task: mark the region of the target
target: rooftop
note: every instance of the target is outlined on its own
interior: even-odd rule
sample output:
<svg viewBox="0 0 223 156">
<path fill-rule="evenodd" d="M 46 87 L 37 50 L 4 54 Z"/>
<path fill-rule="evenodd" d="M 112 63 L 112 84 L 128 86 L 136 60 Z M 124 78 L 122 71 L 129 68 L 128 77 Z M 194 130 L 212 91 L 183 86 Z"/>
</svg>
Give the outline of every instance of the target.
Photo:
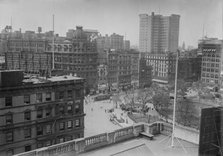
<svg viewBox="0 0 223 156">
<path fill-rule="evenodd" d="M 26 83 L 31 83 L 36 84 L 40 83 L 55 82 L 59 82 L 73 80 L 81 80 L 82 78 L 76 76 L 70 75 L 65 75 L 61 76 L 57 76 L 49 77 L 50 78 L 43 77 L 31 76 L 27 79 L 24 79 L 23 82 Z"/>
<path fill-rule="evenodd" d="M 198 154 L 198 145 L 193 144 L 186 141 L 180 140 L 175 139 L 174 145 L 173 149 L 170 145 L 171 145 L 171 140 L 170 136 L 162 135 L 158 135 L 156 136 L 155 136 L 154 140 L 150 140 L 147 138 L 142 137 L 129 140 L 116 144 L 102 148 L 80 154 L 78 155 L 81 156 L 189 156 L 197 156 Z M 72 156 L 72 154 L 66 154 L 68 155 L 63 155 L 66 156 Z"/>
<path fill-rule="evenodd" d="M 132 126 L 122 128 L 109 132 L 87 137 L 73 140 L 58 144 L 19 154 L 16 156 L 27 156 L 50 155 L 71 156 L 75 155 L 84 156 L 131 156 L 135 155 L 140 156 L 186 156 L 198 156 L 198 145 L 182 140 L 175 138 L 173 147 L 170 146 L 171 137 L 170 132 L 171 127 L 161 122 L 151 124 L 141 123 L 136 124 Z M 142 136 L 141 133 L 154 134 L 154 136 L 152 140 L 147 137 Z"/>
</svg>

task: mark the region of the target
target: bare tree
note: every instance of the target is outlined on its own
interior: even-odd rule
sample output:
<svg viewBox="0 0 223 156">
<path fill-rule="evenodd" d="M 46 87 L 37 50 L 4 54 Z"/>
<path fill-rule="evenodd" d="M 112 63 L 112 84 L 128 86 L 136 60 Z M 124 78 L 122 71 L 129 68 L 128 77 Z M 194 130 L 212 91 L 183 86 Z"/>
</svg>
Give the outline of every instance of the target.
<svg viewBox="0 0 223 156">
<path fill-rule="evenodd" d="M 193 103 L 190 99 L 180 99 L 180 101 L 179 99 L 177 103 L 176 116 L 177 122 L 183 124 L 185 126 L 191 126 L 194 121 L 195 117 L 194 115 L 197 114 L 196 111 L 195 105 Z"/>
<path fill-rule="evenodd" d="M 137 97 L 137 101 L 141 103 L 139 104 L 142 104 L 142 111 L 145 115 L 146 111 L 146 105 L 148 102 L 152 102 L 153 92 L 154 91 L 150 88 L 146 88 L 144 89 L 139 91 Z"/>
<path fill-rule="evenodd" d="M 170 104 L 171 106 L 169 95 L 169 94 L 170 93 L 161 91 L 157 93 L 152 97 L 153 104 L 155 108 L 159 114 L 165 117 L 165 118 L 167 122 L 168 117 L 169 109 Z"/>
</svg>

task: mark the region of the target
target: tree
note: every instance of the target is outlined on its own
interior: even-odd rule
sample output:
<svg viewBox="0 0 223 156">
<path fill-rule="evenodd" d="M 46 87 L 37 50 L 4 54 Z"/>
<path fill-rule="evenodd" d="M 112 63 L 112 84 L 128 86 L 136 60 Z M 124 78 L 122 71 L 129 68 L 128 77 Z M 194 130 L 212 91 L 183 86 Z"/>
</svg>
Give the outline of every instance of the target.
<svg viewBox="0 0 223 156">
<path fill-rule="evenodd" d="M 139 104 L 142 104 L 142 112 L 145 114 L 147 110 L 146 109 L 146 105 L 149 101 L 150 103 L 153 96 L 153 92 L 151 88 L 146 88 L 142 90 L 139 90 L 137 97 L 137 101 L 141 103 Z"/>
<path fill-rule="evenodd" d="M 125 104 L 129 104 L 131 106 L 131 110 L 132 110 L 135 104 L 135 102 L 137 98 L 137 90 L 134 90 L 133 89 L 125 91 L 125 93 L 123 97 L 124 101 Z"/>
<path fill-rule="evenodd" d="M 191 126 L 194 121 L 194 117 L 196 117 L 193 115 L 197 114 L 196 111 L 195 105 L 193 103 L 190 99 L 181 99 L 179 100 L 178 101 L 176 107 L 176 118 L 177 122 L 183 124 L 185 126 Z"/>
<path fill-rule="evenodd" d="M 177 91 L 178 95 L 181 95 L 182 97 L 186 96 L 188 91 L 189 87 L 191 87 L 192 84 L 190 82 L 186 82 L 182 79 L 178 79 L 177 84 Z M 169 92 L 174 92 L 175 86 L 175 82 L 173 81 L 171 82 L 170 83 L 168 90 L 169 88 Z"/>
<path fill-rule="evenodd" d="M 120 96 L 118 94 L 114 94 L 112 97 L 113 104 L 115 104 L 116 109 L 119 101 L 120 103 L 121 101 Z"/>
<path fill-rule="evenodd" d="M 160 92 L 159 92 L 155 94 L 152 98 L 153 103 L 154 107 L 160 115 L 164 116 L 167 121 L 168 117 L 169 107 L 171 105 L 170 101 L 169 94 L 168 92 L 162 92 L 164 91 Z"/>
<path fill-rule="evenodd" d="M 207 88 L 208 85 L 202 82 L 202 81 L 198 81 L 193 83 L 191 88 L 197 92 L 198 94 L 199 101 L 204 98 L 208 95 L 209 97 L 210 93 L 210 89 Z"/>
</svg>

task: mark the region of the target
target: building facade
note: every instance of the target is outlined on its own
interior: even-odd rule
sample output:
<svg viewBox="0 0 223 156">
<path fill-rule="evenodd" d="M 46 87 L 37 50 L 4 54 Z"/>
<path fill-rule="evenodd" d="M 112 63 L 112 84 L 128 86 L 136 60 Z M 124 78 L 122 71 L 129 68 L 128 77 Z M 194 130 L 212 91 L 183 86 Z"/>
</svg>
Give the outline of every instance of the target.
<svg viewBox="0 0 223 156">
<path fill-rule="evenodd" d="M 117 90 L 118 88 L 118 79 L 119 71 L 119 67 L 118 62 L 119 64 L 118 58 L 119 60 L 119 56 L 117 52 L 118 51 L 110 50 L 105 51 L 107 52 L 108 64 L 108 83 L 110 90 Z"/>
<path fill-rule="evenodd" d="M 123 50 L 125 47 L 127 51 L 128 50 L 130 46 L 130 41 L 126 41 L 126 43 L 125 45 L 124 36 L 114 33 L 109 36 L 107 34 L 104 36 L 99 36 L 96 38 L 97 44 L 97 48 L 98 50 L 102 50 L 102 51 L 106 49 Z"/>
<path fill-rule="evenodd" d="M 84 137 L 84 110 L 83 106 L 84 88 L 84 80 L 70 75 L 69 76 L 51 77 L 47 79 L 43 78 L 35 78 L 23 79 L 23 75 L 22 72 L 14 72 L 14 79 L 12 82 L 19 82 L 16 84 L 11 84 L 8 80 L 4 80 L 8 83 L 1 83 L 0 92 L 0 122 L 0 155 L 11 155 L 44 147 L 78 138 Z M 7 75 L 11 74 L 11 79 L 13 79 L 13 73 L 8 73 L 12 71 L 4 71 L 0 73 L 3 79 L 2 80 L 10 78 Z M 22 82 L 18 80 L 24 80 Z"/>
<path fill-rule="evenodd" d="M 131 65 L 132 60 L 130 59 L 132 59 L 131 54 L 125 51 L 118 51 L 118 85 L 120 90 L 127 89 L 131 87 L 132 68 L 132 63 Z"/>
<path fill-rule="evenodd" d="M 130 41 L 128 40 L 124 40 L 124 48 L 122 49 L 126 50 L 130 50 Z"/>
<path fill-rule="evenodd" d="M 170 82 L 168 81 L 174 81 L 175 77 L 175 71 L 176 55 L 174 54 L 168 53 L 170 54 L 155 54 L 145 53 L 145 55 L 144 56 L 147 62 L 147 65 L 152 66 L 152 77 L 153 77 L 152 81 L 159 83 L 161 83 L 166 84 Z"/>
<path fill-rule="evenodd" d="M 6 57 L 6 65 L 7 69 L 20 69 L 27 73 L 31 73 L 43 75 L 51 75 L 52 71 L 57 70 L 67 74 L 71 73 L 86 79 L 86 86 L 87 92 L 91 89 L 97 89 L 97 77 L 98 55 L 96 47 L 96 42 L 94 38 L 96 32 L 88 30 L 87 34 L 80 26 L 77 26 L 74 32 L 70 30 L 68 33 L 69 38 L 55 36 L 53 41 L 53 36 L 44 39 L 35 37 L 36 38 L 11 38 L 7 40 L 7 50 L 5 55 Z"/>
<path fill-rule="evenodd" d="M 140 60 L 139 67 L 139 86 L 140 88 L 149 87 L 152 83 L 152 66 L 147 65 L 147 62 L 145 58 L 143 56 Z"/>
<path fill-rule="evenodd" d="M 178 65 L 178 79 L 183 79 L 185 81 L 194 82 L 200 80 L 201 76 L 201 67 L 202 57 L 203 56 L 199 55 L 196 57 L 192 57 L 188 58 L 184 57 L 185 58 L 179 58 Z"/>
<path fill-rule="evenodd" d="M 98 87 L 99 93 L 107 93 L 109 89 L 108 82 L 108 72 L 107 65 L 105 64 L 100 64 L 98 67 Z"/>
<path fill-rule="evenodd" d="M 198 45 L 200 50 L 202 51 L 202 55 L 201 74 L 201 80 L 205 83 L 207 84 L 214 83 L 218 85 L 222 85 L 221 75 L 223 70 L 222 66 L 223 54 L 223 45 L 222 40 L 207 38 L 206 39 L 200 40 L 199 45 Z"/>
<path fill-rule="evenodd" d="M 140 20 L 139 33 L 139 48 L 140 52 L 156 53 L 175 52 L 176 52 L 178 47 L 179 33 L 179 24 L 180 16 L 178 15 L 173 14 L 170 16 L 155 15 L 153 11 L 150 16 L 147 14 L 140 14 L 139 16 Z"/>
</svg>

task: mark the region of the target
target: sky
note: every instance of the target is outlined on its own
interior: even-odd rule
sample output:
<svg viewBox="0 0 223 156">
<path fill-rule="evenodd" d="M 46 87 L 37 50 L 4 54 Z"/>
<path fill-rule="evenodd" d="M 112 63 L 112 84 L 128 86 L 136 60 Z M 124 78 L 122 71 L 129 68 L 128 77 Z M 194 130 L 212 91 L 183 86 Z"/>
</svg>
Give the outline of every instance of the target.
<svg viewBox="0 0 223 156">
<path fill-rule="evenodd" d="M 180 22 L 179 43 L 180 47 L 184 41 L 186 46 L 191 45 L 197 47 L 198 40 L 202 38 L 203 34 L 212 37 L 222 39 L 223 33 L 223 19 L 222 6 L 223 8 L 222 0 L 0 0 L 0 29 L 4 28 L 12 22 L 13 30 L 19 30 L 20 27 L 23 32 L 27 30 L 32 30 L 37 31 L 37 27 L 41 25 L 43 32 L 52 30 L 52 15 L 55 14 L 55 32 L 64 37 L 68 29 L 75 29 L 77 25 L 81 25 L 85 29 L 97 29 L 102 35 L 116 33 L 125 36 L 125 38 L 131 42 L 131 45 L 138 45 L 139 39 L 139 14 L 143 13 L 150 14 L 153 12 L 167 16 L 174 14 L 180 14 Z"/>
</svg>

